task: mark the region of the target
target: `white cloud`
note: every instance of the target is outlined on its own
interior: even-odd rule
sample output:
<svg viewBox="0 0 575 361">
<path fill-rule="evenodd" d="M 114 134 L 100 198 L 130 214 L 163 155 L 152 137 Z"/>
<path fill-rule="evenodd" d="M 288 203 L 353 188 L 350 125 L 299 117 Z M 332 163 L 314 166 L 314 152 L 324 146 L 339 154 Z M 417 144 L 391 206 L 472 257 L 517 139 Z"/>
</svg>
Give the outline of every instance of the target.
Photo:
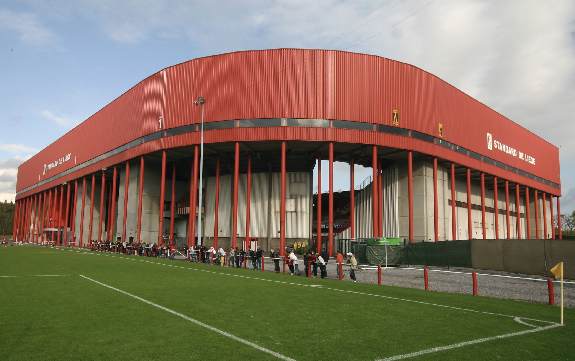
<svg viewBox="0 0 575 361">
<path fill-rule="evenodd" d="M 13 201 L 15 197 L 16 189 L 17 167 L 25 160 L 20 157 L 12 157 L 12 158 L 0 160 L 0 201 Z"/>
<path fill-rule="evenodd" d="M 65 127 L 66 127 L 71 125 L 75 123 L 69 118 L 61 115 L 57 115 L 52 112 L 48 110 L 43 110 L 41 113 L 42 117 L 58 125 Z"/>
<path fill-rule="evenodd" d="M 4 152 L 14 154 L 22 154 L 35 153 L 38 151 L 36 148 L 21 144 L 0 144 L 0 152 Z"/>
<path fill-rule="evenodd" d="M 37 16 L 33 13 L 17 12 L 6 9 L 0 9 L 0 30 L 3 29 L 10 31 L 15 32 L 23 42 L 33 45 L 45 45 L 55 41 L 55 34 L 47 28 L 39 21 Z"/>
</svg>

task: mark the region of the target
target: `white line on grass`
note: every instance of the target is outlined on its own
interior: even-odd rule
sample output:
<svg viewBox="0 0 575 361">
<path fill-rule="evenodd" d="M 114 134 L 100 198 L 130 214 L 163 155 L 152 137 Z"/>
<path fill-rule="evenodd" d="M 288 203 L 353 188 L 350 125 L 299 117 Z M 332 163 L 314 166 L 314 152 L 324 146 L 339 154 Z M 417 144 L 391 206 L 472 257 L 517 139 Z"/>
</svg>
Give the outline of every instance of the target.
<svg viewBox="0 0 575 361">
<path fill-rule="evenodd" d="M 514 319 L 519 316 L 506 314 L 471 309 L 428 302 L 410 299 L 363 292 L 327 287 L 318 287 L 312 284 L 305 284 L 292 282 L 272 280 L 229 273 L 213 271 L 204 269 L 198 269 L 180 266 L 175 267 L 188 270 L 240 278 L 279 283 L 304 287 L 321 289 L 366 296 L 393 300 L 437 307 L 459 311 L 480 314 L 510 318 Z M 548 324 L 555 324 L 555 322 L 536 319 L 533 318 L 521 317 L 522 319 L 545 323 Z M 126 260 L 126 257 L 120 257 L 110 254 L 97 253 L 96 255 L 104 255 L 104 256 Z M 166 266 L 166 263 L 158 262 L 154 262 L 146 260 L 139 260 L 141 262 L 158 265 Z M 87 252 L 83 252 L 84 255 L 94 255 L 94 253 Z"/>
<path fill-rule="evenodd" d="M 143 298 L 101 282 L 80 274 L 80 277 L 107 288 L 135 299 L 181 318 L 197 325 L 246 345 L 263 352 L 271 355 L 279 359 L 287 361 L 295 361 L 295 360 L 279 353 L 268 349 L 249 341 L 212 326 L 173 310 L 150 301 Z"/>
<path fill-rule="evenodd" d="M 376 360 L 377 361 L 392 361 L 401 360 L 444 351 L 448 351 L 454 349 L 486 342 L 524 335 L 544 331 L 562 326 L 559 324 L 554 324 L 546 326 L 515 332 L 489 337 L 475 339 L 458 343 L 426 349 L 410 353 L 397 355 Z"/>
</svg>

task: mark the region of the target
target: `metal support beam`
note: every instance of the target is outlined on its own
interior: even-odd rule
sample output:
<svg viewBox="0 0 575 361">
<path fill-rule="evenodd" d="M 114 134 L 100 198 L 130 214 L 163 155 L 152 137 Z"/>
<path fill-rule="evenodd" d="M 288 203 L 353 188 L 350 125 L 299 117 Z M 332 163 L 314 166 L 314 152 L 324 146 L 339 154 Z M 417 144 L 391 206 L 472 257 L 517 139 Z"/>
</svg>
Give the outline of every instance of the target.
<svg viewBox="0 0 575 361">
<path fill-rule="evenodd" d="M 376 145 L 373 145 L 372 148 L 372 208 L 373 230 L 373 237 L 377 237 L 379 235 L 378 220 L 378 205 L 377 201 L 379 198 L 377 186 L 378 176 L 378 157 L 377 159 L 378 150 Z"/>
<path fill-rule="evenodd" d="M 539 216 L 539 193 L 537 189 L 535 189 L 534 192 L 534 201 L 535 221 L 535 239 L 539 239 L 540 235 L 539 229 L 540 231 Z"/>
<path fill-rule="evenodd" d="M 548 238 L 547 233 L 547 208 L 546 201 L 547 203 L 547 197 L 545 192 L 542 192 L 542 198 L 543 218 L 543 239 L 547 239 Z"/>
<path fill-rule="evenodd" d="M 560 199 L 559 195 L 556 199 L 557 210 L 558 224 L 559 240 L 562 240 L 562 223 L 561 212 L 560 203 Z"/>
<path fill-rule="evenodd" d="M 456 206 L 457 200 L 456 191 L 455 186 L 456 188 L 455 171 L 455 164 L 451 163 L 450 173 L 451 193 L 451 198 L 452 202 L 451 206 L 452 216 L 452 240 L 457 240 L 457 223 Z"/>
<path fill-rule="evenodd" d="M 349 223 L 350 221 L 350 238 L 355 240 L 355 186 L 354 188 L 355 182 L 355 173 L 354 166 L 355 168 L 354 160 L 351 160 L 350 165 L 350 218 Z"/>
<path fill-rule="evenodd" d="M 481 200 L 482 230 L 482 238 L 486 240 L 486 224 L 485 203 L 485 174 L 482 172 L 480 176 L 481 190 Z"/>
<path fill-rule="evenodd" d="M 103 170 L 101 174 L 101 189 L 99 209 L 99 215 L 98 238 L 99 243 L 102 241 L 103 223 L 105 215 L 105 198 L 106 182 L 105 171 Z M 93 180 L 92 194 L 94 192 L 95 184 Z M 93 201 L 91 201 L 91 211 L 93 207 Z"/>
<path fill-rule="evenodd" d="M 252 185 L 251 164 L 251 155 L 248 155 L 247 173 L 246 196 L 246 216 L 245 235 L 246 245 L 249 251 L 251 249 L 250 226 L 251 201 L 251 189 Z"/>
<path fill-rule="evenodd" d="M 68 246 L 68 232 L 69 216 L 70 196 L 71 191 L 70 190 L 70 185 L 69 181 L 66 185 L 66 205 L 65 212 L 64 233 L 64 238 L 63 243 L 64 241 L 64 246 Z"/>
<path fill-rule="evenodd" d="M 521 239 L 522 238 L 521 227 L 521 221 L 520 200 L 520 193 L 519 184 L 515 184 L 515 201 L 516 221 L 516 235 L 517 239 Z"/>
<path fill-rule="evenodd" d="M 164 243 L 163 235 L 164 215 L 165 191 L 166 166 L 167 164 L 167 155 L 165 149 L 162 152 L 161 170 L 160 189 L 159 210 L 158 237 L 157 242 L 158 246 L 162 246 Z"/>
<path fill-rule="evenodd" d="M 499 218 L 498 197 L 498 179 L 495 175 L 493 178 L 494 186 L 494 212 L 495 220 L 494 224 L 495 228 L 495 238 L 499 240 Z"/>
<path fill-rule="evenodd" d="M 553 197 L 553 195 L 550 194 L 549 197 L 550 212 L 551 226 L 551 239 L 555 239 L 555 226 L 553 221 L 554 217 Z"/>
<path fill-rule="evenodd" d="M 438 202 L 438 193 L 437 184 L 438 174 L 437 176 L 438 170 L 438 161 L 435 156 L 433 159 L 433 201 L 434 211 L 433 215 L 434 223 L 434 240 L 436 243 L 439 239 L 439 224 L 438 217 L 439 219 Z"/>
<path fill-rule="evenodd" d="M 137 223 L 137 233 L 136 237 L 137 239 L 137 243 L 141 243 L 142 218 L 142 208 L 143 198 L 144 184 L 145 164 L 144 157 L 140 155 L 139 177 L 138 200 Z"/>
<path fill-rule="evenodd" d="M 467 168 L 466 173 L 466 184 L 467 208 L 468 238 L 469 240 L 473 239 L 472 213 L 471 208 L 471 169 Z"/>
<path fill-rule="evenodd" d="M 285 257 L 285 250 L 286 232 L 285 228 L 286 214 L 286 142 L 282 140 L 281 145 L 281 163 L 280 186 L 280 255 Z"/>
<path fill-rule="evenodd" d="M 108 241 L 116 241 L 113 237 L 115 234 L 114 229 L 115 231 L 116 218 L 115 220 L 116 210 L 116 204 L 117 200 L 116 196 L 117 186 L 117 168 L 116 165 L 113 169 L 113 173 L 111 193 L 110 198 L 111 196 L 111 205 L 109 209 L 109 220 L 107 233 L 107 237 Z"/>
<path fill-rule="evenodd" d="M 510 218 L 510 214 L 509 193 L 509 181 L 505 179 L 505 197 L 506 209 L 505 207 L 506 213 L 506 238 L 509 239 L 511 238 Z"/>
<path fill-rule="evenodd" d="M 130 173 L 130 164 L 129 160 L 125 162 L 125 172 L 124 195 L 123 215 L 122 236 L 122 241 L 126 241 L 127 231 L 127 223 L 129 191 L 129 187 L 130 181 L 129 183 Z"/>
<path fill-rule="evenodd" d="M 175 206 L 176 201 L 175 198 L 176 190 L 175 192 L 176 182 L 176 166 L 175 161 L 172 165 L 171 186 L 170 214 L 169 237 L 169 246 L 172 251 L 175 247 L 174 240 L 174 234 L 175 212 Z"/>
<path fill-rule="evenodd" d="M 74 182 L 74 193 L 72 209 L 71 226 L 72 242 L 76 245 L 75 231 L 76 227 L 76 214 L 77 210 L 78 190 L 78 180 L 77 178 Z"/>
<path fill-rule="evenodd" d="M 525 192 L 526 196 L 525 198 L 526 218 L 526 231 L 527 239 L 531 239 L 530 217 L 530 192 L 529 187 L 525 186 Z"/>
<path fill-rule="evenodd" d="M 413 244 L 414 239 L 414 235 L 413 230 L 414 226 L 413 211 L 413 152 L 408 150 L 408 219 L 409 217 L 408 224 L 409 222 L 408 229 L 408 241 Z"/>
<path fill-rule="evenodd" d="M 83 182 L 82 187 L 82 198 L 81 207 L 80 228 L 80 233 L 79 242 L 77 246 L 78 247 L 82 247 L 84 243 L 83 242 L 84 219 L 85 212 L 85 208 L 86 188 L 86 177 L 83 177 L 82 182 Z"/>
<path fill-rule="evenodd" d="M 317 180 L 318 186 L 318 192 L 316 206 L 316 214 L 317 218 L 316 229 L 316 252 L 320 253 L 322 249 L 322 227 L 321 229 L 322 223 L 322 181 L 321 158 L 318 158 L 318 170 L 317 174 L 318 178 Z"/>
<path fill-rule="evenodd" d="M 328 210 L 328 243 L 327 252 L 330 258 L 333 256 L 334 236 L 333 230 L 334 222 L 334 196 L 333 194 L 334 190 L 333 181 L 334 151 L 334 143 L 330 142 L 328 146 L 329 164 L 329 187 Z"/>
<path fill-rule="evenodd" d="M 62 237 L 63 235 L 61 231 L 62 227 L 62 215 L 64 187 L 63 185 L 60 185 L 59 200 L 58 212 L 57 217 L 57 226 L 58 230 L 57 235 L 57 244 L 61 246 Z"/>
<path fill-rule="evenodd" d="M 237 228 L 238 218 L 238 196 L 239 174 L 239 142 L 235 142 L 234 155 L 234 167 L 233 190 L 232 218 L 232 231 L 231 238 L 232 248 L 237 248 L 237 238 L 238 232 Z"/>
<path fill-rule="evenodd" d="M 198 171 L 199 152 L 197 144 L 194 148 L 193 166 L 191 167 L 190 186 L 190 204 L 188 222 L 188 227 L 187 242 L 188 246 L 196 246 L 196 231 L 195 224 L 196 220 L 197 202 L 196 193 L 197 195 L 198 179 L 199 176 Z"/>
</svg>

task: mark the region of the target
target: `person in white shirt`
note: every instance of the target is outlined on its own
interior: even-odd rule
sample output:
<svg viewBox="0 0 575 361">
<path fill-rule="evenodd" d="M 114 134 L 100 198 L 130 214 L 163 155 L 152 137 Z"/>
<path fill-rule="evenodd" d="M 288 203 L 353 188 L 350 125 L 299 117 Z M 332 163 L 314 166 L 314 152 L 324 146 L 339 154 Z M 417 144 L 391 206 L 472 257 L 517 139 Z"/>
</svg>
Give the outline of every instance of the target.
<svg viewBox="0 0 575 361">
<path fill-rule="evenodd" d="M 317 262 L 320 268 L 321 278 L 325 278 L 327 276 L 326 263 L 324 259 L 320 253 L 317 258 Z"/>
<path fill-rule="evenodd" d="M 293 276 L 294 272 L 295 274 L 299 274 L 298 261 L 298 259 L 293 250 L 291 250 L 289 254 L 290 270 L 290 272 Z"/>
</svg>

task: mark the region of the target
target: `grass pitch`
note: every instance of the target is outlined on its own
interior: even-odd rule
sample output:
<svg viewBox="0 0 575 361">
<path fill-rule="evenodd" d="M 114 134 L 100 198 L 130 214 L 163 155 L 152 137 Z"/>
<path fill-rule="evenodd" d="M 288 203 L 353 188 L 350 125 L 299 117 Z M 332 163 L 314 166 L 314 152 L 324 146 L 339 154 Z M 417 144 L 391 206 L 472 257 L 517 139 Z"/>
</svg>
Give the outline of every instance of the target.
<svg viewBox="0 0 575 361">
<path fill-rule="evenodd" d="M 0 360 L 279 360 L 390 360 L 403 359 L 428 360 L 575 360 L 575 349 L 571 343 L 575 336 L 575 311 L 566 309 L 566 326 L 557 326 L 559 311 L 557 307 L 513 301 L 328 280 L 313 279 L 239 269 L 231 269 L 177 261 L 72 250 L 25 246 L 0 248 Z"/>
</svg>

